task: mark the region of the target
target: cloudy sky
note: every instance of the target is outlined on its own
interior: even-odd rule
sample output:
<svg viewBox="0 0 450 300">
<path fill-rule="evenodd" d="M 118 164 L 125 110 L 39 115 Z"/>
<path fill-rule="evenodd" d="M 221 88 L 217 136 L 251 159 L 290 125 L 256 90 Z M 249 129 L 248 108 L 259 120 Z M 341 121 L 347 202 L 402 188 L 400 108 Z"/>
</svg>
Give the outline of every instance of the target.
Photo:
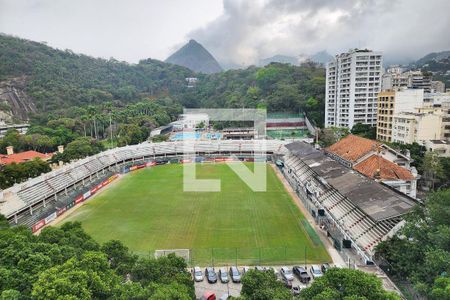
<svg viewBox="0 0 450 300">
<path fill-rule="evenodd" d="M 276 54 L 298 56 L 324 50 L 332 54 L 358 47 L 366 47 L 383 51 L 389 59 L 416 59 L 432 51 L 450 50 L 450 0 L 231 0 L 27 0 L 0 0 L 0 32 L 38 41 L 44 41 L 54 47 L 106 58 L 112 57 L 130 62 L 149 57 L 163 60 L 192 37 L 202 44 L 223 64 L 249 65 Z"/>
</svg>

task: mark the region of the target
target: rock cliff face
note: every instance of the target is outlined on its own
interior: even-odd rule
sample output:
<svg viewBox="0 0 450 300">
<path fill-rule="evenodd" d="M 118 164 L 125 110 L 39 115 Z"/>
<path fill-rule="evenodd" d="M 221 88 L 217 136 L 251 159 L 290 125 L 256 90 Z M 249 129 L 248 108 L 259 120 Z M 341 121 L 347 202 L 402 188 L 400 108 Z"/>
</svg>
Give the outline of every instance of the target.
<svg viewBox="0 0 450 300">
<path fill-rule="evenodd" d="M 26 77 L 22 76 L 0 82 L 0 122 L 4 122 L 9 123 L 15 121 L 19 122 L 28 121 L 30 114 L 36 112 L 36 108 L 31 98 L 27 95 L 25 91 L 26 83 Z"/>
</svg>

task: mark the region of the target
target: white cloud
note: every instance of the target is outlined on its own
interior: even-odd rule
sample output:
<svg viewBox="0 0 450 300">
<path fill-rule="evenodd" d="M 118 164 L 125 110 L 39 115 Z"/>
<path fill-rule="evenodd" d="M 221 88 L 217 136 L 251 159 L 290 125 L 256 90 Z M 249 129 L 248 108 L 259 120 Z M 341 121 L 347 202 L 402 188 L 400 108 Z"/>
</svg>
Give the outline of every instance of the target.
<svg viewBox="0 0 450 300">
<path fill-rule="evenodd" d="M 150 57 L 163 60 L 192 37 L 202 44 L 223 63 L 246 64 L 258 63 L 259 59 L 278 54 L 297 56 L 325 50 L 333 54 L 356 47 L 366 47 L 384 51 L 386 55 L 395 58 L 417 58 L 429 52 L 450 49 L 449 19 L 450 4 L 448 0 L 231 0 L 165 0 L 0 0 L 0 32 L 11 34 L 38 41 L 47 41 L 51 46 L 106 58 L 113 57 L 131 62 Z"/>
<path fill-rule="evenodd" d="M 233 64 L 248 64 L 257 63 L 259 59 L 278 54 L 284 54 L 296 56 L 303 54 L 310 54 L 326 49 L 332 54 L 358 47 L 367 47 L 384 51 L 387 56 L 393 58 L 417 58 L 431 51 L 450 49 L 450 36 L 448 32 L 450 21 L 448 14 L 450 3 L 446 0 L 421 1 L 417 0 L 327 0 L 272 0 L 252 6 L 246 0 L 224 0 L 224 12 L 221 16 L 202 29 L 194 30 L 190 35 L 198 40 L 217 57 L 220 61 Z"/>
</svg>

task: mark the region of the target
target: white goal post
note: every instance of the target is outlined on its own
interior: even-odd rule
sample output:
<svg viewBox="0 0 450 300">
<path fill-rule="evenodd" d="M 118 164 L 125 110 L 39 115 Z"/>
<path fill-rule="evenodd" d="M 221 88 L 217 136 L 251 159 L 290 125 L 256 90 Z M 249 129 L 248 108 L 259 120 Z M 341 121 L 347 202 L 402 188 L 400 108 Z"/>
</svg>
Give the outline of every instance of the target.
<svg viewBox="0 0 450 300">
<path fill-rule="evenodd" d="M 189 262 L 190 260 L 190 249 L 163 249 L 159 250 L 155 250 L 155 258 L 158 258 L 162 256 L 166 256 L 173 253 L 174 254 L 177 256 L 184 258 L 186 262 Z"/>
</svg>

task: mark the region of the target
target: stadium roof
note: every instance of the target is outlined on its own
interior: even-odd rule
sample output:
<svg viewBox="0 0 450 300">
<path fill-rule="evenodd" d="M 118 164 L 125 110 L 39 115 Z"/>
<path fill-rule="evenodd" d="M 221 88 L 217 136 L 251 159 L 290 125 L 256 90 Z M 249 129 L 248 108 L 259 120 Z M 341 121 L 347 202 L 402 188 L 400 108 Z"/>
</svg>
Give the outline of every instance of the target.
<svg viewBox="0 0 450 300">
<path fill-rule="evenodd" d="M 383 184 L 377 182 L 351 169 L 344 166 L 326 155 L 322 152 L 303 142 L 295 142 L 285 146 L 291 154 L 296 156 L 309 166 L 320 178 L 322 182 L 330 185 L 354 204 L 375 221 L 379 221 L 391 218 L 405 214 L 416 204 L 415 200 Z"/>
</svg>

